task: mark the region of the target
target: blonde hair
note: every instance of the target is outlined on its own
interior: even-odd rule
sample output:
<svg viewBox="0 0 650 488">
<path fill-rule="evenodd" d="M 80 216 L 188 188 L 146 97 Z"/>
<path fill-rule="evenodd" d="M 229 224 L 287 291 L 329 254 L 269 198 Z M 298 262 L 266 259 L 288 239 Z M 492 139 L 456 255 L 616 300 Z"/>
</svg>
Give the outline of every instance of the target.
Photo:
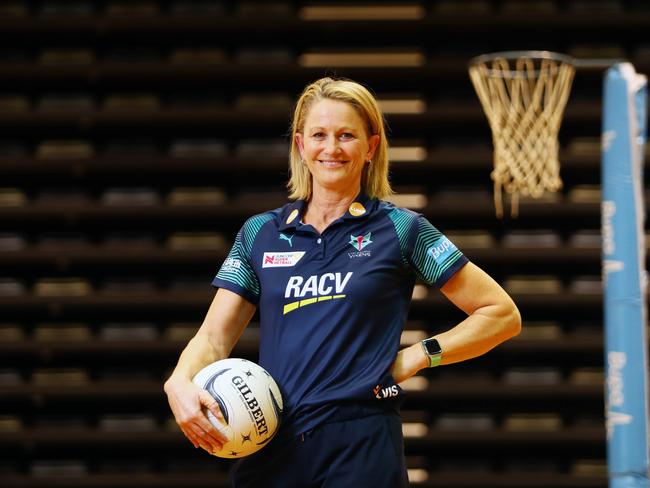
<svg viewBox="0 0 650 488">
<path fill-rule="evenodd" d="M 312 83 L 306 87 L 296 103 L 292 124 L 292 133 L 290 157 L 290 178 L 288 184 L 290 192 L 289 199 L 310 199 L 312 191 L 312 179 L 308 168 L 303 162 L 296 141 L 296 133 L 303 133 L 305 120 L 310 109 L 315 103 L 325 99 L 335 100 L 347 103 L 355 109 L 367 126 L 368 137 L 375 135 L 379 135 L 379 142 L 371 162 L 363 171 L 361 182 L 361 189 L 371 198 L 385 198 L 393 194 L 388 178 L 388 146 L 382 113 L 374 96 L 363 86 L 353 81 L 344 79 L 334 79 L 326 77 Z"/>
</svg>

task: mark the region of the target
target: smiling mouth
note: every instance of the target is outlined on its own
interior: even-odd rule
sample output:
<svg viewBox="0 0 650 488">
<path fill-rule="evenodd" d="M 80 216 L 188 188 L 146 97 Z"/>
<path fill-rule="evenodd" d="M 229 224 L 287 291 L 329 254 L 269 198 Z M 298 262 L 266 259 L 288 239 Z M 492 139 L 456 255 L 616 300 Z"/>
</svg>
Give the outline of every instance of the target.
<svg viewBox="0 0 650 488">
<path fill-rule="evenodd" d="M 345 164 L 348 161 L 330 160 L 318 160 L 319 162 L 320 163 L 326 167 L 330 167 L 334 168 L 335 167 L 339 167 Z"/>
</svg>

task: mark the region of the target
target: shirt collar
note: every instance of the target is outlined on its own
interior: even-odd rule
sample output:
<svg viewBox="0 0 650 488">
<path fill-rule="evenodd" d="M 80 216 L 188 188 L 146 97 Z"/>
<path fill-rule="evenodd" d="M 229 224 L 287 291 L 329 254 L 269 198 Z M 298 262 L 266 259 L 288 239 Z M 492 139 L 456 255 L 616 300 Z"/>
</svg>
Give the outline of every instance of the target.
<svg viewBox="0 0 650 488">
<path fill-rule="evenodd" d="M 341 219 L 348 220 L 361 219 L 367 217 L 373 210 L 378 200 L 369 198 L 365 192 L 361 191 L 350 205 Z M 285 211 L 281 214 L 280 231 L 285 231 L 291 229 L 295 230 L 300 223 L 306 204 L 306 200 L 297 200 L 285 207 Z"/>
<path fill-rule="evenodd" d="M 288 205 L 285 210 L 281 215 L 281 219 L 279 228 L 281 232 L 290 229 L 295 230 L 300 223 L 305 208 L 306 202 L 305 200 L 298 200 Z"/>
</svg>

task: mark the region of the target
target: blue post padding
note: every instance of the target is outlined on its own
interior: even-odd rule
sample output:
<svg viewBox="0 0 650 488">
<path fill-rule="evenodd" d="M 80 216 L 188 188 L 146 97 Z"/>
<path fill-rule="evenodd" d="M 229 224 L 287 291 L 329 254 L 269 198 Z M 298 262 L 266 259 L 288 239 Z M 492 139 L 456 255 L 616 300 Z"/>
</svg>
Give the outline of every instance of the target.
<svg viewBox="0 0 650 488">
<path fill-rule="evenodd" d="M 605 77 L 602 146 L 602 217 L 605 341 L 607 440 L 610 488 L 649 488 L 648 468 L 647 355 L 645 289 L 646 291 L 643 179 L 643 155 L 646 133 L 646 117 L 647 79 L 636 73 L 630 63 L 619 63 L 609 69 Z"/>
</svg>

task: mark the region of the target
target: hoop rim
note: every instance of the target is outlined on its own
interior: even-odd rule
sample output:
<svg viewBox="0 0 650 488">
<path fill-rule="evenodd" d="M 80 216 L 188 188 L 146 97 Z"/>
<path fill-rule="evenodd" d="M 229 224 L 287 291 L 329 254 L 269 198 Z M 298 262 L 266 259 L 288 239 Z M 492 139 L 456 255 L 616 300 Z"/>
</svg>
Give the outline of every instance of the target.
<svg viewBox="0 0 650 488">
<path fill-rule="evenodd" d="M 503 58 L 509 60 L 514 60 L 522 58 L 539 59 L 548 59 L 561 62 L 575 67 L 577 63 L 575 58 L 569 55 L 550 51 L 540 50 L 514 50 L 512 51 L 504 51 L 488 53 L 473 57 L 469 62 L 469 67 L 473 67 L 479 64 L 489 62 L 499 58 Z"/>
</svg>

